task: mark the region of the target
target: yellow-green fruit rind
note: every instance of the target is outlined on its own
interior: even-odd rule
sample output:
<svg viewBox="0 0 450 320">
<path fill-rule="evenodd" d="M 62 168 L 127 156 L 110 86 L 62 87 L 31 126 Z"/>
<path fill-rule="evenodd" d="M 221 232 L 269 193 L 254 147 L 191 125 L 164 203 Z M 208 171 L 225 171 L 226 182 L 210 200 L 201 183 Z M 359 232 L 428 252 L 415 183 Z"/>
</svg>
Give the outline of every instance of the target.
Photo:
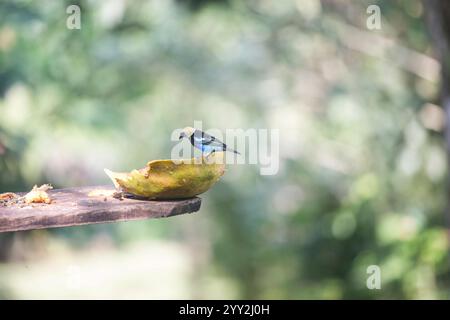
<svg viewBox="0 0 450 320">
<path fill-rule="evenodd" d="M 195 163 L 198 159 L 190 159 L 181 161 L 176 163 L 171 160 L 155 160 L 148 163 L 146 168 L 135 170 L 129 173 L 115 173 L 105 169 L 105 171 L 112 180 L 116 187 L 120 187 L 124 191 L 135 195 L 152 199 L 176 199 L 193 197 L 206 191 L 219 180 L 224 173 L 225 165 L 220 163 L 211 163 L 211 159 L 205 163 Z M 212 156 L 217 157 L 218 155 Z"/>
</svg>

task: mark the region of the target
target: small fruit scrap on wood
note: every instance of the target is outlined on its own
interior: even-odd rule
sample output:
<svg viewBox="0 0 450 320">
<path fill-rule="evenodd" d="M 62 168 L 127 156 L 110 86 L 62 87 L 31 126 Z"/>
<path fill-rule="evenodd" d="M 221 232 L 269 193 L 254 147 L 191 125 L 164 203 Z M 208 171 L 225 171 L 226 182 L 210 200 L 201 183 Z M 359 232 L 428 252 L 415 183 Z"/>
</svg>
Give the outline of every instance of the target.
<svg viewBox="0 0 450 320">
<path fill-rule="evenodd" d="M 116 190 L 106 189 L 95 189 L 88 193 L 88 197 L 113 197 L 116 192 L 117 192 Z"/>
<path fill-rule="evenodd" d="M 37 188 L 37 185 L 34 186 L 33 189 L 24 196 L 20 196 L 14 193 L 10 192 L 0 194 L 0 206 L 6 206 L 19 205 L 22 207 L 28 204 L 37 203 L 42 203 L 49 204 L 53 201 L 48 194 L 47 191 L 53 188 L 50 184 L 45 184 Z"/>
<path fill-rule="evenodd" d="M 50 204 L 52 201 L 47 192 L 49 190 L 53 189 L 52 185 L 47 184 L 43 185 L 39 187 L 38 188 L 36 184 L 31 191 L 25 195 L 25 203 L 29 204 L 34 203 L 43 203 Z"/>
<path fill-rule="evenodd" d="M 19 197 L 17 194 L 11 192 L 8 192 L 0 194 L 0 200 L 10 200 L 14 198 Z"/>
<path fill-rule="evenodd" d="M 10 205 L 13 204 L 17 203 L 20 198 L 19 195 L 16 194 L 11 192 L 8 192 L 0 194 L 0 207 L 3 206 L 5 207 Z"/>
<path fill-rule="evenodd" d="M 123 193 L 114 189 L 113 190 L 109 189 L 95 189 L 88 193 L 88 197 L 102 197 L 104 201 L 108 201 L 108 198 L 113 198 L 121 200 L 123 200 Z"/>
</svg>

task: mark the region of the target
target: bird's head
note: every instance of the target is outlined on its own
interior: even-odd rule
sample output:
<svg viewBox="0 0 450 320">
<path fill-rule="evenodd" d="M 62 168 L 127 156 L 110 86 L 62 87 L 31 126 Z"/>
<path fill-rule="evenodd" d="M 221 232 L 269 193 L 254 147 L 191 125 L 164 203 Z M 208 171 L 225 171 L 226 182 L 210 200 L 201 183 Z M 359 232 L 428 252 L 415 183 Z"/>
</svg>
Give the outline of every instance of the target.
<svg viewBox="0 0 450 320">
<path fill-rule="evenodd" d="M 180 140 L 184 138 L 189 138 L 194 134 L 195 130 L 194 128 L 190 127 L 185 127 L 181 132 L 179 137 L 179 141 Z"/>
</svg>

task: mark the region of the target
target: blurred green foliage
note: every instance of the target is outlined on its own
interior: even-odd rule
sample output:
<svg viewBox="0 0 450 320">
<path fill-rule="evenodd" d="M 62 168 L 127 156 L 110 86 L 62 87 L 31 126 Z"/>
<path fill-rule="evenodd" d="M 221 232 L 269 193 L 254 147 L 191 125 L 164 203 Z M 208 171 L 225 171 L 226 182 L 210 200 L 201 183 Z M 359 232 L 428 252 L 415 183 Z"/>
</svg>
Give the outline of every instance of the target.
<svg viewBox="0 0 450 320">
<path fill-rule="evenodd" d="M 171 151 L 170 132 L 200 119 L 206 128 L 280 128 L 280 172 L 274 176 L 260 176 L 257 165 L 231 165 L 222 181 L 203 197 L 203 206 L 199 214 L 158 221 L 147 221 L 0 235 L 0 297 L 23 297 L 15 289 L 16 283 L 7 276 L 18 263 L 32 265 L 36 260 L 26 252 L 45 251 L 61 240 L 76 252 L 84 252 L 100 234 L 113 242 L 115 250 L 127 251 L 127 244 L 153 239 L 184 244 L 192 250 L 194 269 L 189 287 L 183 298 L 211 298 L 217 278 L 230 293 L 216 297 L 293 299 L 314 298 L 449 298 L 448 238 L 444 218 L 447 199 L 446 178 L 448 171 L 442 132 L 442 111 L 437 104 L 439 64 L 431 57 L 432 48 L 423 21 L 423 8 L 420 1 L 299 1 L 239 0 L 217 1 L 80 1 L 82 30 L 67 30 L 65 8 L 73 2 L 16 0 L 0 2 L 0 191 L 23 191 L 36 184 L 49 182 L 58 187 L 108 183 L 102 169 L 125 170 L 142 167 L 148 159 L 167 158 Z M 382 30 L 366 29 L 367 5 L 375 3 L 382 8 Z M 382 290 L 367 290 L 367 266 L 379 265 L 382 272 Z M 41 240 L 30 246 L 37 234 Z"/>
</svg>

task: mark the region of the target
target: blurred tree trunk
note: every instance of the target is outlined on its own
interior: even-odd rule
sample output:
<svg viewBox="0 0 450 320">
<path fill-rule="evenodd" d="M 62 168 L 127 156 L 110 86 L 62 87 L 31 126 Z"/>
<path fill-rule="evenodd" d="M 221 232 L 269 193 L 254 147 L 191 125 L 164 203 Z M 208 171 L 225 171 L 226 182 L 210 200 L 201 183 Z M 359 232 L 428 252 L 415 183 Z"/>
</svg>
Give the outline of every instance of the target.
<svg viewBox="0 0 450 320">
<path fill-rule="evenodd" d="M 447 150 L 447 154 L 450 154 L 450 1 L 444 0 L 422 0 L 425 10 L 425 15 L 426 21 L 438 59 L 441 63 L 441 85 L 440 102 L 445 111 L 446 117 L 446 122 L 445 137 Z M 447 207 L 447 224 L 450 225 L 450 196 Z"/>
</svg>

